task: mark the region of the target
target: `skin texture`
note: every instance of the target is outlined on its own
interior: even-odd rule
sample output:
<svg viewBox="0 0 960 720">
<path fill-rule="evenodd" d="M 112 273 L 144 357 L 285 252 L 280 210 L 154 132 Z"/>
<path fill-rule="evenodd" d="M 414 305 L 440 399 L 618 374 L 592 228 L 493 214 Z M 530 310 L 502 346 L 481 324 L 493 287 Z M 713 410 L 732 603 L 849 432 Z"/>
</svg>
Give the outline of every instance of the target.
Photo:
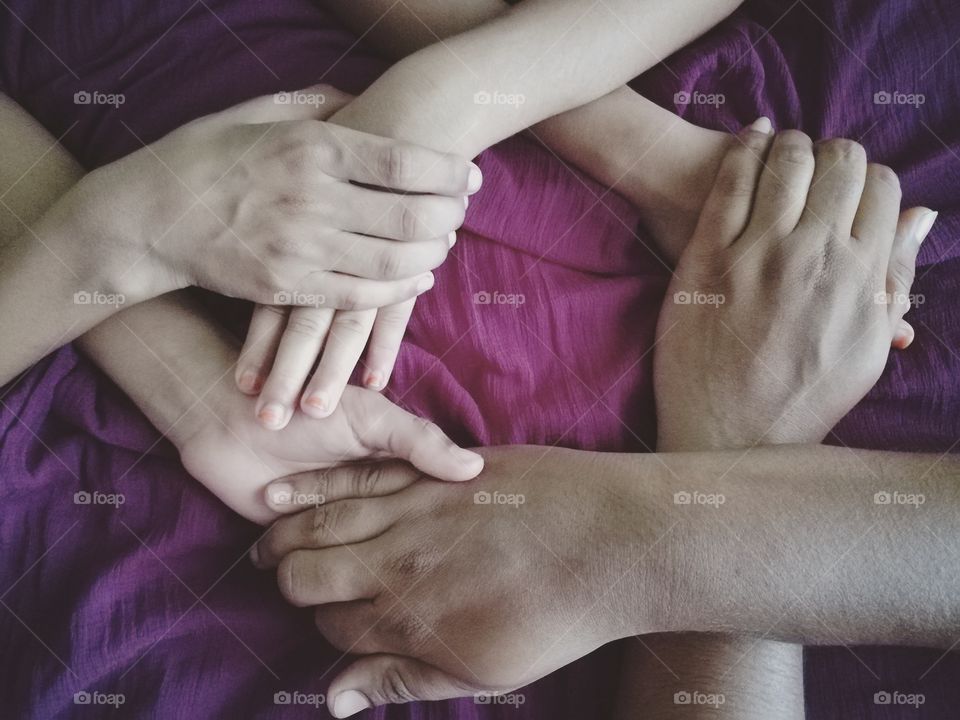
<svg viewBox="0 0 960 720">
<path fill-rule="evenodd" d="M 354 103 L 333 116 L 330 121 L 361 129 L 370 129 L 468 157 L 532 124 L 554 151 L 611 187 L 623 183 L 622 191 L 641 201 L 666 257 L 675 259 L 696 222 L 696 217 L 728 139 L 724 134 L 698 129 L 609 80 L 608 76 L 631 78 L 709 28 L 734 9 L 738 3 L 685 0 L 666 16 L 657 3 L 612 3 L 610 9 L 594 13 L 585 2 L 525 2 L 523 8 L 508 12 L 505 3 L 484 1 L 458 4 L 456 10 L 431 0 L 399 4 L 369 1 L 326 3 L 364 36 L 375 21 L 374 42 L 401 60 Z M 324 308 L 256 308 L 237 384 L 246 392 L 263 392 L 259 406 L 265 425 L 279 430 L 297 409 L 320 419 L 333 411 L 343 387 L 369 342 L 361 379 L 365 386 L 378 391 L 387 385 L 414 300 L 378 309 L 335 314 Z M 523 97 L 525 102 L 515 106 L 477 103 L 475 95 L 492 92 Z M 621 49 L 607 60 L 603 76 L 570 65 L 572 57 L 582 57 L 584 69 L 613 47 Z M 665 172 L 633 172 L 642 160 L 647 168 L 658 166 Z M 318 369 L 303 389 L 326 337 Z M 570 110 L 597 98 L 588 110 Z M 611 137 L 630 141 L 610 145 Z"/>
<path fill-rule="evenodd" d="M 260 300 L 319 303 L 338 308 L 374 307 L 417 296 L 433 283 L 429 270 L 444 260 L 449 243 L 428 238 L 445 236 L 462 222 L 471 165 L 464 160 L 315 121 L 300 105 L 277 104 L 271 95 L 198 120 L 147 147 L 81 178 L 36 217 L 22 217 L 23 174 L 11 174 L 21 163 L 11 162 L 9 185 L 4 188 L 5 228 L 19 227 L 19 235 L 7 239 L 0 257 L 0 300 L 7 311 L 0 315 L 0 330 L 12 346 L 0 365 L 0 380 L 7 380 L 31 362 L 124 307 L 194 283 L 224 294 Z M 0 104 L 0 119 L 15 132 L 3 138 L 5 154 L 23 158 L 33 145 L 17 146 L 20 135 L 35 144 L 47 136 L 5 97 Z M 398 157 L 411 175 L 395 185 L 402 189 L 448 194 L 407 197 L 357 187 L 348 180 L 391 186 Z M 358 232 L 415 241 L 401 243 L 365 237 Z M 193 250 L 199 241 L 208 250 L 200 255 Z M 407 268 L 386 278 L 387 268 Z M 27 165 L 27 175 L 43 170 Z"/>
<path fill-rule="evenodd" d="M 557 649 L 547 645 L 551 618 L 564 618 L 576 607 L 596 608 L 597 600 L 568 585 L 551 586 L 549 572 L 539 592 L 516 580 L 544 566 L 524 529 L 552 551 L 561 567 L 614 566 L 619 558 L 643 557 L 647 549 L 617 551 L 630 541 L 603 522 L 639 529 L 658 524 L 651 505 L 583 499 L 582 485 L 600 497 L 623 497 L 590 481 L 632 456 L 606 457 L 549 448 L 534 458 L 519 449 L 487 462 L 487 471 L 470 486 L 514 498 L 535 494 L 532 504 L 519 503 L 519 521 L 500 514 L 482 522 L 477 503 L 469 508 L 419 482 L 382 500 L 341 500 L 279 522 L 254 555 L 258 564 L 277 567 L 281 590 L 295 604 L 319 604 L 318 627 L 336 646 L 379 657 L 360 660 L 332 684 L 331 695 L 360 686 L 366 702 L 376 704 L 414 697 L 428 699 L 523 685 L 555 668 L 565 652 L 581 652 L 611 638 L 608 628 L 590 624 Z M 797 326 L 815 340 L 836 322 L 870 319 L 882 308 L 877 333 L 863 333 L 846 349 L 865 362 L 829 377 L 846 391 L 867 390 L 876 381 L 872 368 L 885 360 L 904 307 L 875 304 L 871 298 L 890 284 L 897 292 L 909 292 L 909 280 L 889 268 L 915 262 L 917 223 L 898 223 L 899 188 L 885 169 L 867 166 L 861 149 L 844 142 L 825 143 L 815 159 L 809 139 L 794 132 L 778 136 L 748 128 L 725 158 L 697 229 L 681 262 L 675 286 L 686 289 L 685 278 L 727 277 L 724 252 L 742 243 L 744 270 L 730 280 L 729 293 L 745 298 L 724 317 L 706 304 L 679 302 L 665 307 L 661 324 L 667 362 L 656 363 L 657 400 L 675 416 L 659 435 L 662 451 L 691 447 L 687 429 L 703 448 L 715 447 L 692 433 L 700 423 L 714 421 L 707 411 L 725 405 L 693 396 L 679 406 L 671 394 L 676 386 L 711 387 L 719 370 L 734 367 L 740 372 L 727 402 L 751 408 L 752 418 L 777 423 L 784 401 L 752 378 L 781 352 L 781 343 L 763 346 L 767 334 L 748 328 L 735 336 L 740 343 L 694 342 L 746 318 L 760 327 L 798 307 Z M 759 653 L 780 660 L 758 679 L 759 694 L 731 705 L 728 711 L 762 718 L 764 713 L 795 718 L 802 710 L 802 675 L 796 647 L 761 644 Z M 829 243 L 864 243 L 848 250 L 870 273 L 853 273 L 848 266 L 822 273 L 818 291 L 837 302 L 833 313 L 812 313 L 801 283 L 754 290 L 756 278 L 789 276 L 801 259 L 823 256 Z M 485 548 L 480 557 L 512 558 L 480 603 L 466 576 L 476 569 L 460 557 L 467 570 L 446 560 L 458 543 L 449 527 L 472 532 L 468 548 Z M 658 632 L 691 595 L 679 594 L 663 605 L 654 597 L 636 606 L 634 618 L 643 632 Z M 724 650 L 723 639 L 687 637 L 688 663 L 715 661 L 735 651 L 736 644 Z M 790 366 L 808 367 L 834 348 L 811 343 L 789 346 Z M 504 628 L 486 624 L 475 608 L 492 605 L 498 618 L 505 603 L 513 607 L 514 623 Z M 622 714 L 635 694 L 637 655 L 625 670 L 626 692 L 620 699 Z M 732 423 L 724 440 L 734 447 L 763 440 L 745 423 L 738 442 L 732 438 L 738 427 Z M 706 672 L 713 692 L 749 687 L 742 673 L 728 687 L 716 673 Z M 756 367 L 739 361 L 736 350 L 755 341 L 760 360 Z M 566 537 L 591 537 L 589 549 L 566 548 Z M 418 684 L 422 694 L 393 692 L 397 674 L 404 677 L 401 687 Z M 426 599 L 439 586 L 447 588 L 442 610 Z M 484 632 L 459 645 L 467 620 Z M 333 712 L 340 715 L 361 701 L 349 694 Z M 647 568 L 642 581 L 675 582 L 656 573 L 656 566 Z M 450 589 L 463 584 L 464 606 L 449 601 Z M 793 387 L 796 393 L 820 385 L 821 373 L 811 373 L 808 386 Z M 823 226 L 811 231 L 802 221 L 813 214 Z M 671 687 L 659 672 L 652 691 Z M 521 587 L 526 598 L 551 598 L 521 602 L 513 597 Z M 332 484 L 336 472 L 322 475 L 324 488 Z M 806 189 L 818 175 L 825 187 Z M 301 481 L 316 492 L 317 481 L 308 477 Z M 714 587 L 719 579 L 710 576 L 702 587 Z M 695 713 L 713 714 L 712 708 L 696 707 Z M 524 651 L 538 658 L 527 667 Z M 771 703 L 776 686 L 786 692 Z M 405 530 L 407 519 L 422 530 Z M 870 298 L 866 305 L 850 301 L 860 297 Z M 778 253 L 770 260 L 763 244 Z M 390 596 L 404 598 L 404 603 L 389 603 Z M 378 475 L 360 485 L 377 485 Z M 398 642 L 396 626 L 407 632 Z M 523 653 L 512 641 L 521 638 Z M 413 484 L 420 474 L 406 475 Z"/>
</svg>

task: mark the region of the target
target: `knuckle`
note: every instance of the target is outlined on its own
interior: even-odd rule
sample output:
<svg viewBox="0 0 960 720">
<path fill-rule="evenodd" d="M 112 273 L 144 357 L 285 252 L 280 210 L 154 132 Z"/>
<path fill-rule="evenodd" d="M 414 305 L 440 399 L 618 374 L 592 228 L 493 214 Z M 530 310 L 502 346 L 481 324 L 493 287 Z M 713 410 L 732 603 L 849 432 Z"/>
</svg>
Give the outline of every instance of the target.
<svg viewBox="0 0 960 720">
<path fill-rule="evenodd" d="M 718 190 L 725 196 L 732 199 L 736 199 L 749 198 L 753 196 L 755 188 L 755 182 L 745 167 L 729 167 L 719 174 L 716 181 Z"/>
<path fill-rule="evenodd" d="M 908 292 L 911 288 L 913 284 L 916 272 L 914 263 L 908 261 L 901 257 L 893 259 L 890 268 L 890 276 L 899 291 Z"/>
<path fill-rule="evenodd" d="M 422 224 L 417 212 L 414 208 L 414 203 L 409 200 L 405 200 L 398 203 L 398 214 L 399 212 L 398 227 L 401 238 L 411 240 L 419 239 Z"/>
<path fill-rule="evenodd" d="M 380 689 L 381 699 L 384 703 L 395 704 L 400 704 L 410 702 L 417 700 L 416 696 L 411 690 L 408 683 L 403 674 L 395 667 L 391 665 L 386 668 L 382 677 L 382 684 Z"/>
<path fill-rule="evenodd" d="M 838 162 L 854 164 L 852 163 L 866 162 L 866 152 L 862 145 L 852 140 L 843 138 L 839 138 L 826 141 L 823 146 L 823 152 L 830 158 Z"/>
<path fill-rule="evenodd" d="M 376 463 L 368 466 L 361 472 L 357 473 L 352 480 L 352 493 L 354 497 L 365 498 L 374 496 L 378 487 L 383 483 L 385 476 L 383 463 Z"/>
<path fill-rule="evenodd" d="M 868 175 L 872 178 L 895 191 L 898 195 L 901 194 L 901 186 L 899 177 L 893 169 L 885 165 L 874 163 L 868 164 Z"/>
<path fill-rule="evenodd" d="M 311 510 L 310 522 L 306 529 L 308 536 L 305 540 L 313 547 L 320 547 L 324 545 L 328 537 L 336 534 L 336 529 L 341 522 L 344 511 L 342 503 L 335 503 L 317 505 Z"/>
<path fill-rule="evenodd" d="M 366 337 L 368 331 L 368 327 L 366 323 L 358 317 L 351 315 L 342 315 L 335 319 L 335 335 L 341 336 L 345 335 L 351 337 Z"/>
<path fill-rule="evenodd" d="M 380 252 L 375 262 L 377 278 L 393 280 L 403 278 L 408 276 L 409 265 L 405 253 L 394 247 Z"/>
<path fill-rule="evenodd" d="M 291 314 L 286 327 L 286 332 L 311 338 L 317 338 L 323 334 L 324 324 L 318 316 L 311 312 L 300 312 L 294 311 Z"/>
<path fill-rule="evenodd" d="M 298 569 L 297 564 L 302 556 L 302 551 L 295 551 L 281 560 L 277 572 L 278 587 L 284 598 L 290 603 L 296 606 L 304 606 L 303 583 L 302 576 Z"/>
<path fill-rule="evenodd" d="M 407 611 L 395 611 L 384 616 L 380 624 L 381 631 L 390 644 L 411 650 L 422 644 L 429 631 L 422 621 L 415 615 Z"/>
<path fill-rule="evenodd" d="M 805 134 L 797 132 L 788 133 L 776 146 L 774 158 L 776 162 L 785 166 L 803 168 L 813 165 L 814 161 L 811 141 Z"/>
<path fill-rule="evenodd" d="M 409 149 L 396 144 L 392 144 L 382 151 L 379 157 L 379 165 L 378 170 L 384 186 L 395 189 L 404 189 L 411 179 L 412 165 L 412 158 Z"/>
<path fill-rule="evenodd" d="M 416 579 L 430 570 L 433 566 L 433 559 L 430 553 L 420 547 L 404 552 L 392 560 L 391 567 L 393 574 L 405 578 Z"/>
</svg>

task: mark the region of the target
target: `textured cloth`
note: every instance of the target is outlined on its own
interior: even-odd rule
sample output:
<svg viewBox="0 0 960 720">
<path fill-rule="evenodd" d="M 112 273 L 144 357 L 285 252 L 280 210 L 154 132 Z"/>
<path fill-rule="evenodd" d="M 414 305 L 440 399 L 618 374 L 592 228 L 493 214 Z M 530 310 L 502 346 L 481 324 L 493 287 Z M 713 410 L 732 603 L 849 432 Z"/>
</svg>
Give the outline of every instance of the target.
<svg viewBox="0 0 960 720">
<path fill-rule="evenodd" d="M 0 575 L 0 717 L 102 717 L 104 708 L 74 704 L 75 692 L 124 693 L 123 717 L 324 717 L 325 709 L 274 704 L 274 692 L 323 693 L 338 655 L 313 632 L 310 612 L 286 606 L 269 576 L 254 571 L 243 555 L 256 532 L 185 474 L 172 450 L 119 390 L 69 346 L 45 359 L 5 392 L 0 410 L 0 534 L 4 560 Z M 481 156 L 485 189 L 471 204 L 465 229 L 431 292 L 419 301 L 389 394 L 409 409 L 435 420 L 462 443 L 535 443 L 614 451 L 644 451 L 655 438 L 650 347 L 667 276 L 633 233 L 638 217 L 622 199 L 567 171 L 550 153 L 514 138 Z M 957 294 L 960 103 L 952 75 L 960 58 L 960 13 L 954 0 L 815 0 L 757 2 L 637 82 L 648 96 L 706 126 L 735 129 L 765 112 L 778 127 L 799 127 L 814 135 L 861 138 L 873 159 L 891 164 L 901 175 L 907 204 L 925 204 L 942 212 L 922 252 L 916 290 L 926 301 L 910 315 L 918 334 L 911 350 L 895 354 L 877 388 L 839 425 L 836 442 L 859 447 L 947 452 L 960 436 L 960 315 L 949 309 Z M 357 93 L 385 66 L 352 38 L 309 0 L 258 0 L 47 2 L 7 0 L 0 9 L 0 84 L 90 168 L 122 156 L 191 119 L 250 97 L 325 81 Z M 807 652 L 807 701 L 811 718 L 955 717 L 960 701 L 958 657 L 925 650 L 838 648 Z M 476 705 L 471 699 L 377 710 L 376 718 L 602 718 L 610 715 L 620 649 L 613 644 L 529 687 L 522 707 Z M 921 710 L 874 703 L 874 693 L 884 690 L 926 693 Z M 124 494 L 121 508 L 75 505 L 76 491 Z M 76 105 L 75 92 L 124 93 L 123 106 Z M 723 94 L 723 105 L 675 104 L 675 92 Z M 874 104 L 879 92 L 926 95 L 921 105 Z"/>
</svg>

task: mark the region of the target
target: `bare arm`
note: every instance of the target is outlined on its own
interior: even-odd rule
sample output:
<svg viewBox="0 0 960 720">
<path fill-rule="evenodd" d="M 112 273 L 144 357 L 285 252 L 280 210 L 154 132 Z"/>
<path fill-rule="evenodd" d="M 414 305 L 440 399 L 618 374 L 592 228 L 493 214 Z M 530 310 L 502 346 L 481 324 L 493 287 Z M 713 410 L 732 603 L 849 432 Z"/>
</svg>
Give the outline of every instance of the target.
<svg viewBox="0 0 960 720">
<path fill-rule="evenodd" d="M 716 24 L 740 4 L 734 1 L 682 0 L 678 3 L 620 0 L 597 4 L 575 0 L 529 0 L 503 13 L 503 2 L 471 3 L 459 13 L 445 12 L 435 0 L 421 0 L 410 5 L 411 10 L 396 10 L 375 24 L 371 37 L 398 55 L 435 40 L 421 19 L 446 41 L 420 49 L 394 66 L 345 111 L 344 119 L 363 115 L 366 129 L 419 142 L 430 140 L 442 149 L 471 156 L 500 140 L 544 120 L 616 91 L 623 84 Z M 368 29 L 386 11 L 385 2 L 329 2 L 358 29 Z M 558 143 L 574 161 L 589 149 L 572 140 L 571 134 L 582 127 L 583 119 L 573 115 L 550 127 L 551 144 Z M 473 97 L 478 91 L 524 98 L 523 103 L 507 112 L 498 104 L 476 104 Z M 653 108 L 638 100 L 633 108 L 644 114 Z"/>
</svg>

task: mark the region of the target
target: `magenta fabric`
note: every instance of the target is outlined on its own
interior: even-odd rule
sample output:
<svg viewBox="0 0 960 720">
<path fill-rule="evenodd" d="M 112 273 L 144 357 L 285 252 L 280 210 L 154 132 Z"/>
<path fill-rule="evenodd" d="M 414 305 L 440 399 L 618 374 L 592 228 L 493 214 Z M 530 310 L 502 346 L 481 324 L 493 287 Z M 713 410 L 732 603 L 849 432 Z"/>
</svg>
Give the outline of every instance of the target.
<svg viewBox="0 0 960 720">
<path fill-rule="evenodd" d="M 286 606 L 268 575 L 253 571 L 244 554 L 257 529 L 232 514 L 183 471 L 173 451 L 118 389 L 70 347 L 57 351 L 4 390 L 0 412 L 0 531 L 4 560 L 0 575 L 0 717 L 101 717 L 104 708 L 74 704 L 75 692 L 124 693 L 121 717 L 326 717 L 326 710 L 274 704 L 275 692 L 323 693 L 338 655 L 313 631 L 309 612 Z M 650 372 L 652 336 L 667 276 L 636 233 L 637 215 L 622 199 L 564 168 L 554 157 L 521 139 L 512 139 L 481 156 L 486 188 L 471 204 L 466 227 L 434 290 L 419 302 L 390 393 L 403 406 L 437 421 L 459 441 L 472 444 L 533 443 L 605 450 L 646 451 L 655 434 Z M 673 109 L 676 92 L 723 93 L 723 106 L 687 105 L 676 108 L 705 126 L 736 128 L 767 112 L 778 127 L 799 126 L 815 136 L 842 135 L 862 139 L 871 155 L 901 173 L 907 202 L 940 209 L 941 217 L 923 251 L 917 289 L 927 301 L 912 314 L 918 337 L 910 351 L 895 356 L 878 386 L 838 428 L 835 442 L 862 447 L 947 452 L 960 437 L 960 318 L 951 306 L 958 290 L 959 99 L 954 89 L 960 14 L 953 0 L 769 2 L 751 2 L 742 13 L 637 82 L 650 97 Z M 0 9 L 0 85 L 91 168 L 123 155 L 193 118 L 253 96 L 325 80 L 356 93 L 385 66 L 308 0 L 38 2 L 9 0 Z M 808 709 L 813 718 L 956 717 L 960 661 L 939 651 L 843 648 L 808 652 Z M 601 718 L 610 716 L 619 650 L 614 644 L 529 687 L 520 709 L 475 705 L 472 700 L 393 707 L 368 716 L 397 718 Z M 884 689 L 927 694 L 921 710 L 873 704 L 873 694 Z M 127 502 L 118 509 L 74 505 L 75 491 L 123 492 Z M 74 92 L 124 92 L 127 102 L 118 109 L 73 104 Z M 874 105 L 874 92 L 925 93 L 923 106 Z"/>
</svg>

